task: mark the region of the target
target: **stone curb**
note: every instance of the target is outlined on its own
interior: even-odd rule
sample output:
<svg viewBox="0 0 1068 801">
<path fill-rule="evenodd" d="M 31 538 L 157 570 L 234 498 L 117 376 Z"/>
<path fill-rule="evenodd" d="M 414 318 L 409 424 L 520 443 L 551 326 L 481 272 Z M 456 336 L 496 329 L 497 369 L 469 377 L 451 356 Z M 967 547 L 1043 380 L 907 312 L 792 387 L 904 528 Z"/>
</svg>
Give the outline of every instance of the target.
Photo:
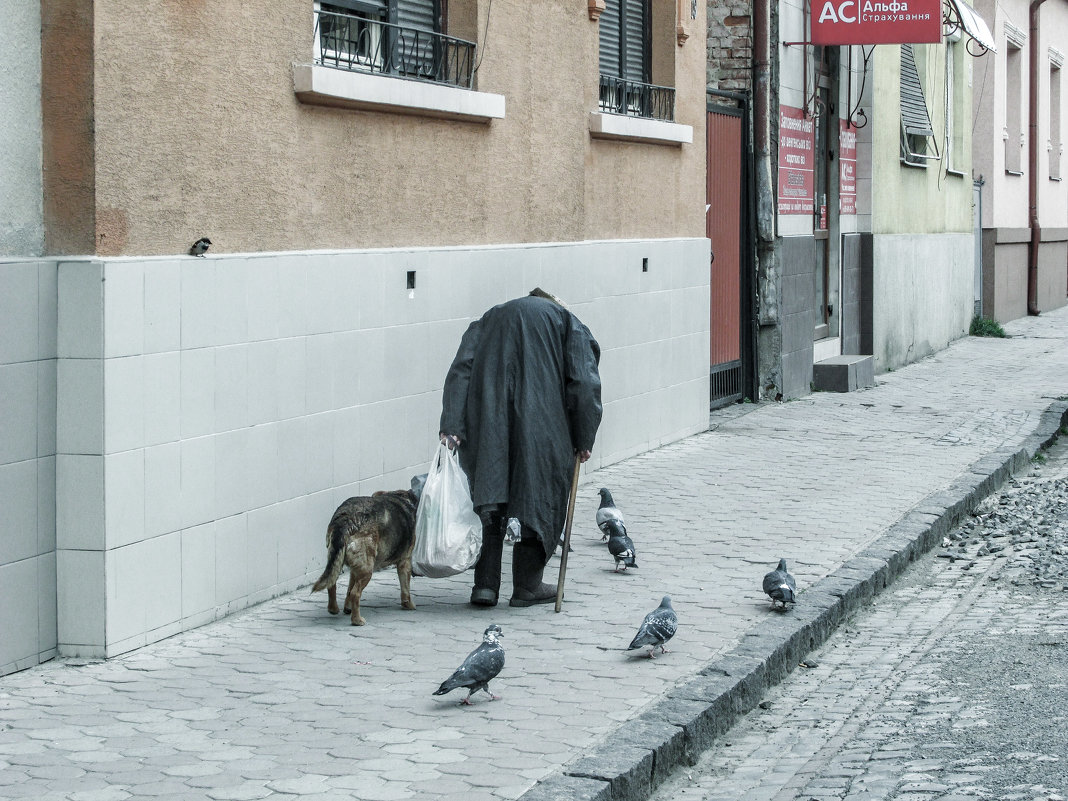
<svg viewBox="0 0 1068 801">
<path fill-rule="evenodd" d="M 1068 421 L 1068 401 L 1056 401 L 1042 414 L 1036 430 L 1016 449 L 1004 447 L 971 464 L 948 488 L 926 497 L 867 548 L 801 594 L 803 602 L 785 615 L 771 616 L 745 635 L 734 649 L 711 662 L 695 677 L 670 692 L 635 719 L 626 722 L 593 749 L 524 793 L 519 801 L 644 801 L 675 768 L 692 765 L 740 717 L 755 707 L 769 689 L 783 680 L 807 654 L 825 642 L 842 620 L 888 587 L 915 559 L 938 545 L 980 502 L 1001 487 L 1014 474 L 1028 468 L 1034 455 L 1054 442 Z"/>
</svg>

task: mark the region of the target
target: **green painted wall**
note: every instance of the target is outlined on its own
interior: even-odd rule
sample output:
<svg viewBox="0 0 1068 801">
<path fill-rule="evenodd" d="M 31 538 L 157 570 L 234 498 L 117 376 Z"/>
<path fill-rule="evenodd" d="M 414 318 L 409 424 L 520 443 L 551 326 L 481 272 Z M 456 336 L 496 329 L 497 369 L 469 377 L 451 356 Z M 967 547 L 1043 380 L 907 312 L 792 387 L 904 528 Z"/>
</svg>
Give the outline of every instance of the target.
<svg viewBox="0 0 1068 801">
<path fill-rule="evenodd" d="M 877 45 L 874 62 L 872 174 L 873 286 L 873 349 L 877 371 L 891 370 L 936 352 L 967 333 L 973 307 L 974 256 L 971 153 L 971 61 L 961 44 L 955 45 L 954 72 L 957 101 L 951 131 L 956 131 L 954 144 L 947 140 L 947 97 L 946 46 L 942 44 L 914 45 L 918 70 L 934 132 L 933 143 L 942 159 L 928 162 L 926 168 L 905 165 L 901 158 L 900 133 L 901 46 Z"/>
<path fill-rule="evenodd" d="M 972 226 L 971 132 L 971 80 L 972 58 L 964 52 L 962 43 L 956 46 L 957 93 L 960 97 L 956 126 L 959 136 L 955 151 L 957 158 L 949 172 L 946 162 L 946 46 L 937 44 L 913 45 L 938 150 L 942 155 L 942 161 L 930 161 L 926 168 L 904 166 L 900 157 L 900 46 L 878 45 L 874 56 L 873 99 L 872 227 L 875 234 L 968 232 Z"/>
</svg>

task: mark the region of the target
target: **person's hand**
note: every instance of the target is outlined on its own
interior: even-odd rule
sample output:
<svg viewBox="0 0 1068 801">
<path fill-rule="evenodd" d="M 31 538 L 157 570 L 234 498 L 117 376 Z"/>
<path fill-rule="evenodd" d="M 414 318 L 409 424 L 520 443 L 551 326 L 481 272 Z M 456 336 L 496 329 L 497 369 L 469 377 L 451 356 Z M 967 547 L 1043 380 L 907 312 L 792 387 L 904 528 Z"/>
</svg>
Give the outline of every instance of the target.
<svg viewBox="0 0 1068 801">
<path fill-rule="evenodd" d="M 455 435 L 450 435 L 443 432 L 439 432 L 439 438 L 441 443 L 446 445 L 451 450 L 456 450 L 461 444 L 461 439 Z"/>
<path fill-rule="evenodd" d="M 585 463 L 590 459 L 591 455 L 591 450 L 583 450 L 578 452 L 578 455 L 580 463 Z"/>
</svg>

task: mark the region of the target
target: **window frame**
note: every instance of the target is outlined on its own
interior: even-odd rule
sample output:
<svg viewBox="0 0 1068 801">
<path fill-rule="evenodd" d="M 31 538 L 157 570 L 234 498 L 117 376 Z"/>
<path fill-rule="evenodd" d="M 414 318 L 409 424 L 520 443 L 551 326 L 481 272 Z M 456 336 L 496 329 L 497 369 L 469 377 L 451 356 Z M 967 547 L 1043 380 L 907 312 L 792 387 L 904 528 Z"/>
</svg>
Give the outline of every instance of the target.
<svg viewBox="0 0 1068 801">
<path fill-rule="evenodd" d="M 329 59 L 337 68 L 341 63 L 358 64 L 382 72 L 384 65 L 381 50 L 381 22 L 388 22 L 388 8 L 386 3 L 366 2 L 362 0 L 335 0 L 331 2 L 314 2 L 314 10 L 319 22 L 319 54 L 324 63 Z M 331 20 L 330 25 L 334 25 L 333 18 L 320 16 L 320 12 L 335 13 L 335 10 L 342 10 L 350 14 L 352 20 L 364 20 L 356 36 L 357 47 L 355 53 L 338 49 L 329 49 L 321 43 L 331 34 L 322 29 L 326 20 Z M 343 41 L 350 44 L 353 40 L 349 32 Z M 364 43 L 363 49 L 358 45 Z M 361 49 L 369 51 L 360 53 Z M 374 53 L 379 54 L 376 60 Z"/>
<path fill-rule="evenodd" d="M 967 65 L 965 60 L 966 48 L 959 28 L 946 37 L 945 56 L 946 81 L 945 128 L 945 156 L 947 173 L 960 176 L 965 174 L 962 168 L 966 160 L 965 137 L 966 124 L 963 105 L 965 96 L 964 78 Z"/>
<path fill-rule="evenodd" d="M 1061 160 L 1063 148 L 1063 129 L 1062 63 L 1057 63 L 1050 53 L 1049 62 L 1049 117 L 1048 170 L 1049 180 L 1056 181 L 1062 180 L 1061 169 Z"/>
<path fill-rule="evenodd" d="M 1005 74 L 1006 78 L 1004 144 L 1004 170 L 1006 174 L 1019 176 L 1024 174 L 1023 145 L 1024 141 L 1023 120 L 1023 106 L 1024 54 L 1022 45 L 1007 37 L 1005 52 Z"/>
</svg>

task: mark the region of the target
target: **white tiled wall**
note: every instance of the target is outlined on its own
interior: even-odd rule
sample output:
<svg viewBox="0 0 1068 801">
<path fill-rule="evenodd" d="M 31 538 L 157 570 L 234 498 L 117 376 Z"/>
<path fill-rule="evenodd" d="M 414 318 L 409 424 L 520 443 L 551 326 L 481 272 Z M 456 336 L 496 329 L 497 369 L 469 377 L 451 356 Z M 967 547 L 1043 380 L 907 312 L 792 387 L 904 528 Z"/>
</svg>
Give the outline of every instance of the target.
<svg viewBox="0 0 1068 801">
<path fill-rule="evenodd" d="M 708 241 L 692 239 L 443 249 L 263 254 L 195 258 L 64 261 L 58 267 L 58 413 L 57 427 L 60 650 L 85 655 L 114 655 L 305 584 L 323 569 L 325 527 L 335 507 L 347 496 L 407 486 L 409 477 L 425 470 L 437 441 L 441 385 L 464 329 L 487 308 L 540 286 L 564 298 L 602 345 L 604 420 L 590 468 L 608 464 L 704 429 L 708 418 Z M 13 387 L 37 380 L 34 370 L 9 379 Z M 416 289 L 406 287 L 407 272 L 415 270 Z"/>
<path fill-rule="evenodd" d="M 56 440 L 56 263 L 33 260 L 0 262 L 0 510 L 0 645 L 0 675 L 36 664 L 55 655 L 57 639 L 55 574 L 56 570 L 56 520 L 55 497 L 57 479 Z"/>
</svg>

